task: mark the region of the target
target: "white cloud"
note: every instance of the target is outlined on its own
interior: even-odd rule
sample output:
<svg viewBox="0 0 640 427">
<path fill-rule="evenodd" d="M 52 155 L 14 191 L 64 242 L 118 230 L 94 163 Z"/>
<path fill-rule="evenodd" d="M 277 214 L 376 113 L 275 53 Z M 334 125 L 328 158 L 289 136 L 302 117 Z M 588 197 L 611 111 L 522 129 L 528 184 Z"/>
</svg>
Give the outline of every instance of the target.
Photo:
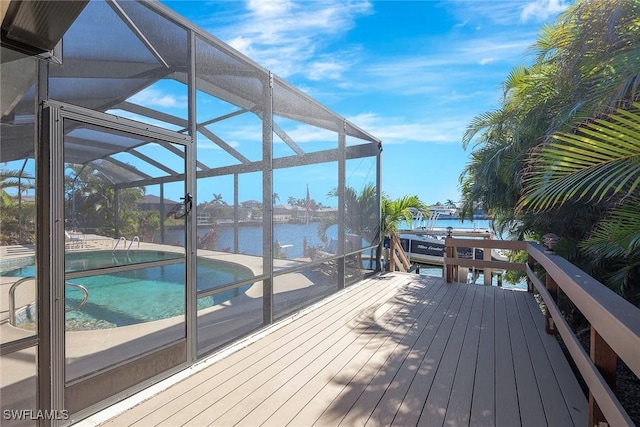
<svg viewBox="0 0 640 427">
<path fill-rule="evenodd" d="M 133 96 L 128 100 L 133 103 L 149 107 L 178 108 L 186 108 L 188 104 L 186 97 L 181 97 L 166 93 L 154 88 L 146 88 Z"/>
<path fill-rule="evenodd" d="M 348 87 L 358 92 L 385 93 L 414 96 L 420 95 L 431 96 L 438 95 L 448 97 L 451 89 L 466 90 L 473 88 L 474 92 L 479 86 L 483 88 L 490 83 L 495 90 L 495 68 L 505 63 L 513 63 L 515 59 L 524 57 L 528 47 L 533 43 L 534 39 L 523 35 L 514 35 L 510 37 L 492 35 L 461 40 L 448 40 L 442 43 L 447 49 L 401 56 L 390 56 L 378 58 L 361 65 L 355 70 Z M 508 42 L 503 41 L 508 38 Z"/>
<path fill-rule="evenodd" d="M 522 22 L 526 22 L 530 19 L 537 21 L 543 21 L 562 12 L 569 7 L 569 3 L 562 0 L 536 0 L 527 4 L 526 4 L 522 10 L 521 17 Z"/>
<path fill-rule="evenodd" d="M 371 113 L 365 113 L 349 118 L 350 121 L 380 139 L 385 145 L 390 144 L 401 144 L 413 142 L 422 143 L 450 144 L 448 143 L 459 144 L 461 139 L 462 134 L 468 123 L 468 118 L 451 118 L 442 120 L 438 119 L 430 118 L 428 123 L 416 121 L 411 123 L 407 122 L 407 118 L 393 117 L 382 117 L 377 114 Z"/>
<path fill-rule="evenodd" d="M 447 3 L 449 12 L 456 16 L 459 22 L 454 28 L 468 27 L 477 30 L 485 30 L 502 25 L 512 25 L 517 23 L 522 3 L 517 1 L 486 1 L 452 0 Z"/>
<path fill-rule="evenodd" d="M 128 112 L 128 111 L 117 109 L 106 110 L 107 113 L 117 115 L 121 117 L 136 121 L 142 123 L 162 128 L 169 129 L 174 131 L 178 131 L 183 129 L 183 128 L 158 120 L 148 117 Z"/>
<path fill-rule="evenodd" d="M 342 72 L 346 69 L 346 65 L 334 60 L 326 60 L 320 61 L 312 62 L 309 67 L 308 74 L 308 78 L 312 80 L 334 79 L 338 79 L 342 76 Z"/>
<path fill-rule="evenodd" d="M 290 1 L 284 0 L 271 0 L 267 1 L 261 0 L 248 0 L 248 8 L 254 13 L 259 16 L 276 16 L 281 15 L 287 13 L 291 9 L 292 5 Z"/>
<path fill-rule="evenodd" d="M 293 128 L 285 130 L 290 137 L 298 144 L 301 144 L 315 142 L 337 142 L 337 134 L 334 132 L 304 124 L 298 124 Z M 280 142 L 280 138 L 274 137 L 274 142 Z M 304 151 L 304 146 L 301 147 Z"/>
<path fill-rule="evenodd" d="M 372 6 L 367 0 L 347 2 L 339 0 L 333 0 L 318 2 L 294 2 L 287 0 L 248 0 L 246 13 L 238 15 L 234 23 L 224 28 L 216 28 L 211 31 L 232 46 L 266 68 L 285 78 L 298 73 L 312 79 L 317 79 L 320 71 L 328 71 L 322 78 L 341 78 L 341 71 L 348 66 L 349 60 L 316 60 L 322 45 L 334 37 L 338 37 L 353 28 L 356 17 L 371 13 Z"/>
<path fill-rule="evenodd" d="M 478 61 L 478 63 L 481 65 L 486 65 L 495 62 L 495 59 L 493 58 L 483 58 Z"/>
<path fill-rule="evenodd" d="M 244 53 L 248 56 L 252 48 L 252 40 L 246 38 L 242 36 L 237 37 L 228 41 L 228 44 L 237 50 Z"/>
<path fill-rule="evenodd" d="M 470 27 L 484 31 L 489 31 L 496 26 L 514 26 L 531 21 L 538 23 L 550 19 L 562 12 L 570 6 L 572 0 L 532 0 L 510 1 L 489 1 L 451 0 L 446 4 L 456 6 L 448 9 L 459 21 L 455 28 Z"/>
</svg>

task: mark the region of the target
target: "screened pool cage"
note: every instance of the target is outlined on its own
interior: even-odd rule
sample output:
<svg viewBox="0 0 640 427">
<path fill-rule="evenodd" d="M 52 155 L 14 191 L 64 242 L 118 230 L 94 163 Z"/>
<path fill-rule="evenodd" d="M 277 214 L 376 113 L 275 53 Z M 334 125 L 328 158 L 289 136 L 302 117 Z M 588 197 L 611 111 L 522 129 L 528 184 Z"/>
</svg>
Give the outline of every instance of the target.
<svg viewBox="0 0 640 427">
<path fill-rule="evenodd" d="M 380 216 L 380 141 L 157 2 L 112 0 L 27 2 L 10 1 L 2 20 L 0 159 L 2 186 L 0 284 L 1 294 L 1 403 L 3 411 L 47 411 L 43 417 L 27 417 L 15 425 L 72 423 L 197 362 L 208 355 L 377 271 Z"/>
</svg>

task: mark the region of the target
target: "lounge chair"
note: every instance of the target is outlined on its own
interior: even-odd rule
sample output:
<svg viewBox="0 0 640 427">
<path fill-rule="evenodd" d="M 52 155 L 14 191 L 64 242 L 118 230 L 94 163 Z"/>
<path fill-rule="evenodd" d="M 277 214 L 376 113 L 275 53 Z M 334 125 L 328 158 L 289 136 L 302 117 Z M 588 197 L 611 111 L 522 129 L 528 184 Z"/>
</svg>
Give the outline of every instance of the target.
<svg viewBox="0 0 640 427">
<path fill-rule="evenodd" d="M 83 233 L 79 232 L 73 232 L 71 233 L 65 230 L 65 244 L 69 249 L 73 249 L 84 248 L 86 245 L 86 239 Z"/>
</svg>

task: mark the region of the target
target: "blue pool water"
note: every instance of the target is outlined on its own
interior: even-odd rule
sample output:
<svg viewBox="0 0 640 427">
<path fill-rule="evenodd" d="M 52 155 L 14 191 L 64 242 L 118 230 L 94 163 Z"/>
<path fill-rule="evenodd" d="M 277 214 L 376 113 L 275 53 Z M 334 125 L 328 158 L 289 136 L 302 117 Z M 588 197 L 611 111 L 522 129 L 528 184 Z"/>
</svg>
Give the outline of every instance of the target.
<svg viewBox="0 0 640 427">
<path fill-rule="evenodd" d="M 182 315 L 185 313 L 185 263 L 179 263 L 158 267 L 142 268 L 130 271 L 97 275 L 69 280 L 70 283 L 87 288 L 89 299 L 80 309 L 66 313 L 67 330 L 86 330 L 107 328 L 130 325 Z M 176 254 L 151 251 L 133 251 L 125 258 L 123 254 L 113 257 L 111 251 L 105 252 L 75 253 L 66 255 L 65 266 L 67 271 L 77 271 L 116 265 L 171 258 L 175 258 Z M 208 259 L 199 258 L 197 262 L 197 282 L 198 290 L 210 289 L 249 278 L 253 275 L 249 269 L 240 265 Z M 199 310 L 220 304 L 244 293 L 251 285 L 245 286 L 198 299 L 197 306 Z M 82 300 L 84 295 L 82 291 L 72 286 L 65 286 L 65 304 L 67 308 L 76 307 Z M 34 265 L 1 273 L 6 276 L 25 277 L 34 275 Z M 29 318 L 29 312 L 17 317 L 19 324 L 22 316 L 24 323 L 34 320 Z"/>
</svg>

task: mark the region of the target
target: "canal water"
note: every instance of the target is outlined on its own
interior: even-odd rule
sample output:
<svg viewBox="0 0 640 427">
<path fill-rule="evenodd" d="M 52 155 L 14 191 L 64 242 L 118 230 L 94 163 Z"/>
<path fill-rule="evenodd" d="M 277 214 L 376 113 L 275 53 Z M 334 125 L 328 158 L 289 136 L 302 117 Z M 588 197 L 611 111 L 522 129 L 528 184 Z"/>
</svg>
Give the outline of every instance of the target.
<svg viewBox="0 0 640 427">
<path fill-rule="evenodd" d="M 296 258 L 303 257 L 304 241 L 309 247 L 318 246 L 324 244 L 318 235 L 318 229 L 321 224 L 317 222 L 312 222 L 308 224 L 274 224 L 274 237 L 286 253 L 287 258 Z M 262 225 L 241 225 L 238 229 L 238 247 L 240 253 L 258 256 L 262 255 Z M 490 220 L 461 221 L 457 219 L 440 219 L 435 222 L 435 227 L 440 228 L 452 227 L 458 229 L 464 228 L 472 230 L 488 229 L 492 226 Z M 217 235 L 214 250 L 232 251 L 234 247 L 234 226 L 219 225 L 215 227 Z M 442 266 L 425 266 L 420 268 L 420 274 L 438 277 L 443 277 Z M 178 230 L 168 230 L 166 236 L 167 242 L 184 243 L 184 238 Z M 337 238 L 337 226 L 330 226 L 326 233 L 328 240 Z M 203 237 L 211 230 L 211 226 L 199 226 L 197 232 L 198 236 Z M 475 278 L 475 283 L 482 284 L 484 279 L 481 273 L 475 275 L 471 272 L 469 276 L 469 282 Z M 526 283 L 522 282 L 515 285 L 502 284 L 506 287 L 514 287 L 520 289 L 526 289 Z M 497 285 L 498 279 L 495 275 L 492 284 Z M 407 224 L 400 228 L 410 228 Z"/>
</svg>

